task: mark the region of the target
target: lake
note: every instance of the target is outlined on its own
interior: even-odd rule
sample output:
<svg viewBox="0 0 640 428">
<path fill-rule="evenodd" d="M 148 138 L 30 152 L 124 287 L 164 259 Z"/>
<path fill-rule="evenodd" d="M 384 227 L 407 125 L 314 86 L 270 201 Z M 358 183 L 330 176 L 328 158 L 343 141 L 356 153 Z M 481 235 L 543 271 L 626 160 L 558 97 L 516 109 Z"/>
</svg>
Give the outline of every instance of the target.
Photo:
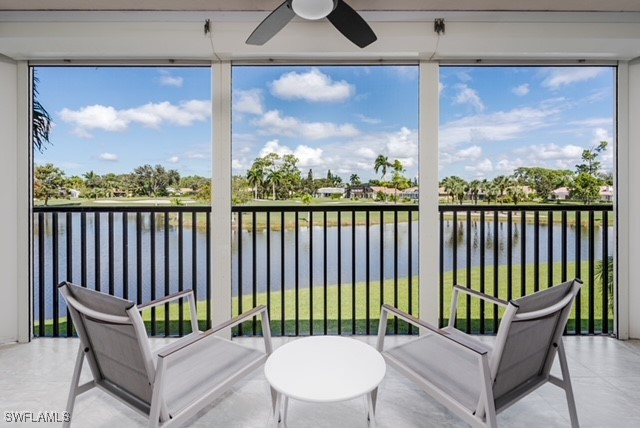
<svg viewBox="0 0 640 428">
<path fill-rule="evenodd" d="M 349 227 L 327 227 L 314 227 L 300 227 L 296 238 L 295 230 L 251 232 L 243 229 L 240 237 L 234 232 L 232 240 L 232 261 L 233 295 L 239 295 L 238 278 L 242 277 L 241 292 L 245 294 L 252 291 L 254 275 L 258 291 L 265 291 L 270 277 L 272 290 L 279 290 L 283 282 L 286 289 L 294 288 L 297 282 L 300 287 L 319 286 L 337 284 L 339 272 L 343 283 L 374 281 L 418 274 L 418 224 L 405 222 L 397 224 L 397 236 L 393 224 Z M 126 240 L 122 221 L 114 221 L 111 238 L 106 214 L 100 214 L 99 234 L 94 234 L 95 220 L 91 215 L 86 217 L 88 232 L 85 238 L 86 280 L 90 287 L 99 282 L 101 290 L 108 290 L 111 283 L 117 295 L 123 295 L 124 283 L 128 284 L 128 297 L 136 301 L 138 282 L 142 290 L 141 301 L 150 301 L 154 282 L 156 296 L 164 296 L 166 283 L 170 292 L 177 291 L 181 276 L 184 288 L 195 287 L 200 299 L 206 296 L 207 237 L 204 231 L 187 228 L 169 227 L 166 231 L 160 223 L 152 230 L 150 216 L 143 216 L 138 241 L 136 215 L 127 213 Z M 34 227 L 34 276 L 37 290 L 34 294 L 35 308 L 39 308 L 39 282 L 44 284 L 44 298 L 47 303 L 45 317 L 50 318 L 55 283 L 66 279 L 79 283 L 83 282 L 80 216 L 73 215 L 71 225 L 71 246 L 67 248 L 67 226 L 62 216 L 58 226 L 57 262 L 54 266 L 54 236 L 50 217 L 46 217 L 42 242 L 38 237 L 39 224 Z M 493 266 L 494 246 L 498 246 L 498 265 L 505 265 L 510 251 L 513 265 L 521 264 L 522 229 L 519 219 L 513 224 L 511 249 L 508 244 L 507 222 L 499 221 L 497 240 L 492 221 L 485 221 L 485 266 Z M 539 226 L 539 263 L 548 263 L 548 227 L 552 228 L 553 262 L 561 261 L 561 224 Z M 453 220 L 443 220 L 444 271 L 453 270 Z M 466 268 L 467 238 L 465 221 L 459 221 L 456 246 L 458 270 Z M 480 224 L 475 219 L 471 224 L 471 267 L 479 266 L 481 253 Z M 526 224 L 526 263 L 534 263 L 534 225 Z M 575 261 L 576 228 L 569 226 L 567 230 L 567 261 Z M 602 229 L 597 225 L 594 235 L 595 260 L 602 259 Z M 588 260 L 588 229 L 583 227 L 581 231 L 581 260 Z M 608 227 L 609 253 L 613 254 L 615 236 L 613 227 Z M 423 251 L 438 251 L 437 243 L 422 246 Z M 40 271 L 40 253 L 44 256 L 44 270 Z M 267 243 L 270 249 L 270 260 L 267 264 Z M 395 249 L 396 241 L 398 250 L 396 263 Z M 355 259 L 352 249 L 355 241 Z M 241 248 L 242 262 L 238 257 Z M 255 270 L 254 265 L 254 241 L 255 245 Z M 137 258 L 139 246 L 141 258 Z M 284 258 L 284 270 L 280 269 Z M 72 275 L 66 274 L 69 267 Z"/>
</svg>

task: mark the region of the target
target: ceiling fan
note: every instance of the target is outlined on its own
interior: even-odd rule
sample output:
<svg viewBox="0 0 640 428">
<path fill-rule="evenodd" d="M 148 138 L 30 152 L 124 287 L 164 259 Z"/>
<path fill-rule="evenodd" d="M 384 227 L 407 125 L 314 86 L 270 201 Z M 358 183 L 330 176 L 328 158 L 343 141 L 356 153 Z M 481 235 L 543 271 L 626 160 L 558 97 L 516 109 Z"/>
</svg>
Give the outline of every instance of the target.
<svg viewBox="0 0 640 428">
<path fill-rule="evenodd" d="M 263 20 L 245 42 L 252 45 L 263 45 L 282 29 L 296 15 L 309 20 L 318 20 L 326 17 L 346 38 L 361 48 L 365 47 L 377 40 L 377 36 L 363 18 L 352 8 L 342 0 L 286 0 Z"/>
</svg>

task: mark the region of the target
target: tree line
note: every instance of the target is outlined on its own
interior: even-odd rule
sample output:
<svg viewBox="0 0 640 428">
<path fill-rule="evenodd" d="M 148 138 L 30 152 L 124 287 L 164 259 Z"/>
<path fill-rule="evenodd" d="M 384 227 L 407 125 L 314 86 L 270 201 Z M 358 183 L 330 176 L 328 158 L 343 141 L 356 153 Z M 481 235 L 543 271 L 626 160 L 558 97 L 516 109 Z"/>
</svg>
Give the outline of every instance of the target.
<svg viewBox="0 0 640 428">
<path fill-rule="evenodd" d="M 100 175 L 91 170 L 79 176 L 75 175 L 67 177 L 64 171 L 50 163 L 34 167 L 34 197 L 43 201 L 46 206 L 51 198 L 70 197 L 73 191 L 78 191 L 83 197 L 95 199 L 100 198 L 111 198 L 120 196 L 135 197 L 155 197 L 178 196 L 181 189 L 188 189 L 198 199 L 209 200 L 211 191 L 210 179 L 196 175 L 182 177 L 178 171 L 173 169 L 166 170 L 162 165 L 151 166 L 147 164 L 136 168 L 130 173 L 124 174 L 117 174 L 111 173 Z"/>
<path fill-rule="evenodd" d="M 311 168 L 304 177 L 298 166 L 299 159 L 291 154 L 282 155 L 271 153 L 255 159 L 245 176 L 234 177 L 235 183 L 244 183 L 246 187 L 251 189 L 253 199 L 265 199 L 280 200 L 315 195 L 320 188 L 331 188 L 340 187 L 347 188 L 362 185 L 360 177 L 356 174 L 351 174 L 348 183 L 343 182 L 342 178 L 328 170 L 325 177 L 315 178 Z M 373 168 L 376 173 L 381 173 L 381 180 L 370 180 L 367 184 L 371 186 L 381 186 L 402 190 L 416 184 L 404 176 L 405 168 L 401 161 L 397 160 L 390 161 L 386 156 L 380 155 L 376 158 Z M 385 181 L 388 171 L 393 173 L 390 181 Z M 242 199 L 246 201 L 249 197 L 246 193 Z"/>
<path fill-rule="evenodd" d="M 581 157 L 581 163 L 576 165 L 574 170 L 560 170 L 537 167 L 518 167 L 511 176 L 501 175 L 491 180 L 484 179 L 467 181 L 457 176 L 450 176 L 443 179 L 440 184 L 452 202 L 457 202 L 462 204 L 464 200 L 472 200 L 476 205 L 481 197 L 488 202 L 512 202 L 516 204 L 534 197 L 544 201 L 552 198 L 552 191 L 565 186 L 570 193 L 571 199 L 583 202 L 586 204 L 600 201 L 600 187 L 604 185 L 613 185 L 613 177 L 611 173 L 602 173 L 601 164 L 598 160 L 598 155 L 607 148 L 607 141 L 602 141 L 597 146 L 583 150 Z M 529 194 L 525 192 L 524 186 L 528 187 L 533 193 Z"/>
<path fill-rule="evenodd" d="M 456 176 L 448 176 L 439 183 L 453 202 L 463 203 L 466 199 L 477 203 L 481 199 L 491 202 L 512 202 L 516 204 L 531 198 L 532 194 L 525 193 L 524 186 L 532 190 L 537 199 L 548 200 L 556 188 L 567 187 L 573 199 L 592 204 L 600 199 L 600 186 L 613 184 L 612 175 L 603 173 L 597 156 L 608 147 L 604 140 L 599 145 L 583 151 L 580 164 L 575 165 L 575 170 L 560 170 L 537 167 L 518 167 L 511 176 L 501 175 L 492 180 L 480 179 L 468 181 Z M 35 167 L 34 182 L 34 196 L 48 204 L 49 199 L 69 196 L 73 188 L 88 198 L 127 196 L 132 197 L 154 197 L 178 196 L 181 189 L 187 189 L 198 199 L 209 201 L 211 196 L 211 179 L 195 175 L 182 177 L 177 170 L 167 169 L 160 165 L 143 165 L 126 174 L 111 173 L 100 175 L 90 171 L 80 176 L 67 177 L 60 168 L 49 163 Z M 296 197 L 309 198 L 324 187 L 339 187 L 348 188 L 363 185 L 358 174 L 351 174 L 348 183 L 344 183 L 341 177 L 328 170 L 325 177 L 315 178 L 311 168 L 304 178 L 298 166 L 299 159 L 291 154 L 282 155 L 271 153 L 255 159 L 245 175 L 234 176 L 232 180 L 233 204 L 241 204 L 253 199 L 285 200 Z M 391 161 L 387 156 L 377 155 L 372 168 L 381 178 L 369 180 L 367 185 L 388 187 L 400 191 L 417 185 L 417 181 L 406 178 L 404 164 L 397 159 Z"/>
</svg>

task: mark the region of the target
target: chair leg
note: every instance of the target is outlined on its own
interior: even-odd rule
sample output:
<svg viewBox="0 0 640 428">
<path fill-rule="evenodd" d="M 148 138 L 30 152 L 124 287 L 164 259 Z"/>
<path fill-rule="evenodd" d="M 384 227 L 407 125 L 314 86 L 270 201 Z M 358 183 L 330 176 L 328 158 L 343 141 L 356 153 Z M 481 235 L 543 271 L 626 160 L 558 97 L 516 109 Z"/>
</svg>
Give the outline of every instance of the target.
<svg viewBox="0 0 640 428">
<path fill-rule="evenodd" d="M 85 355 L 84 354 L 84 347 L 82 343 L 80 343 L 78 351 L 73 374 L 69 393 L 66 407 L 66 411 L 69 417 L 65 419 L 67 419 L 63 424 L 63 428 L 69 428 L 71 421 L 76 397 L 78 394 L 78 390 L 81 372 Z"/>
<path fill-rule="evenodd" d="M 270 387 L 271 398 L 272 404 L 272 413 L 274 413 L 276 409 L 277 403 L 277 396 L 278 394 L 276 390 L 272 387 Z"/>
<path fill-rule="evenodd" d="M 559 342 L 558 352 L 557 352 L 561 368 L 563 388 L 565 390 L 572 428 L 579 428 L 577 412 L 568 366 L 562 339 Z"/>
<path fill-rule="evenodd" d="M 273 408 L 272 418 L 270 426 L 273 428 L 277 428 L 279 425 L 282 419 L 282 414 L 281 410 L 282 404 L 282 394 L 276 392 L 276 396 Z M 272 387 L 272 391 L 274 391 L 273 389 Z"/>
<path fill-rule="evenodd" d="M 365 395 L 366 396 L 367 412 L 368 426 L 371 428 L 375 428 L 376 426 L 375 415 L 374 402 L 375 404 L 374 393 L 375 390 Z"/>
<path fill-rule="evenodd" d="M 378 387 L 375 388 L 375 389 L 371 391 L 370 396 L 371 394 L 371 403 L 373 412 L 375 412 L 376 405 L 377 399 Z"/>
</svg>

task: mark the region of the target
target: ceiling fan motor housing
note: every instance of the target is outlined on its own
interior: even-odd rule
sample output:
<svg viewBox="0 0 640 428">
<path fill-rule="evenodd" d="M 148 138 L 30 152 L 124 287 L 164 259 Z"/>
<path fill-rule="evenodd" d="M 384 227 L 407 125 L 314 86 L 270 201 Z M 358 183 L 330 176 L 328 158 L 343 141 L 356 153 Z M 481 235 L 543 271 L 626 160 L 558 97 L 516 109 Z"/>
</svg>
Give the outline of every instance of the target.
<svg viewBox="0 0 640 428">
<path fill-rule="evenodd" d="M 335 8 L 338 0 L 290 0 L 291 6 L 296 15 L 309 20 L 317 20 L 327 17 Z"/>
</svg>

